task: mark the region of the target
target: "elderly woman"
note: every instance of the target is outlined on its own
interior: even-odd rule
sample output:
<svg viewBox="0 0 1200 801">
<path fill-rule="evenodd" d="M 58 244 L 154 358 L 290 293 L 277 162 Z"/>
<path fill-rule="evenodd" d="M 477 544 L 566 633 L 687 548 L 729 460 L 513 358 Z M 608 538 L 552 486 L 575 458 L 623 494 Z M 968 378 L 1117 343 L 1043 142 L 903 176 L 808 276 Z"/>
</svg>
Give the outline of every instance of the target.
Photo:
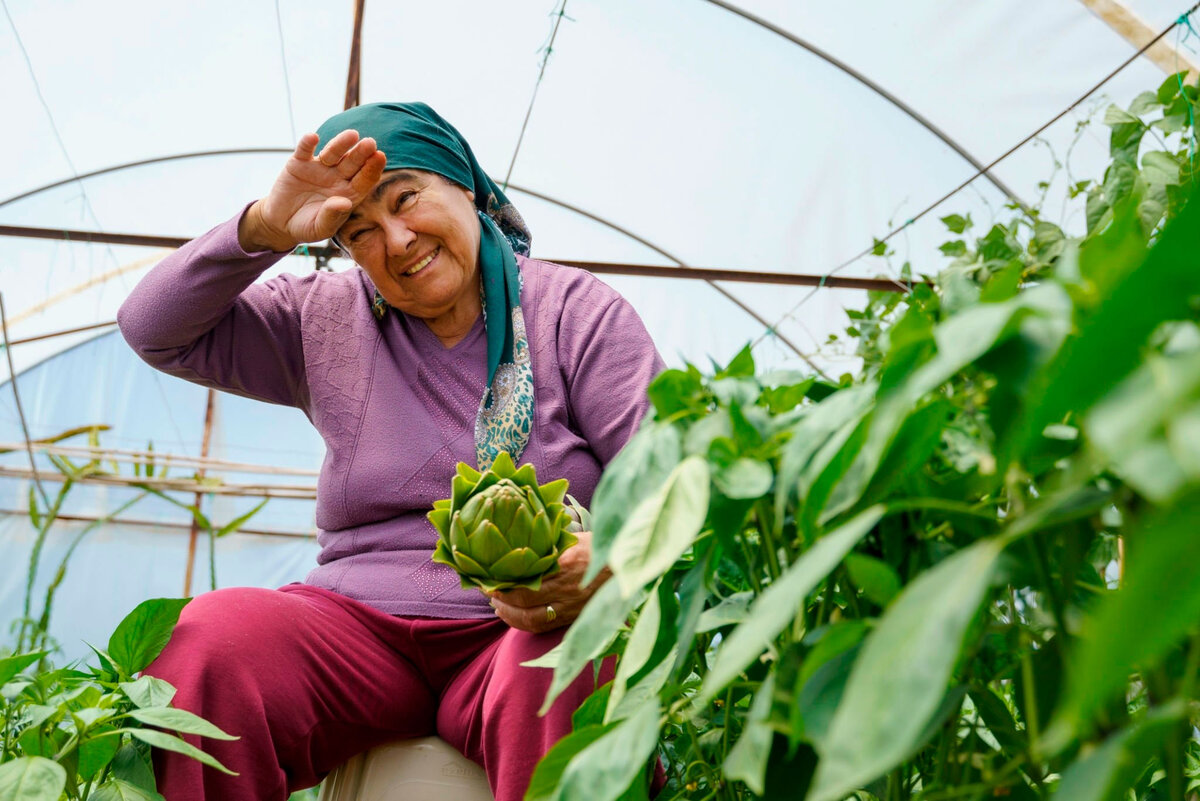
<svg viewBox="0 0 1200 801">
<path fill-rule="evenodd" d="M 536 714 L 550 681 L 549 671 L 520 665 L 550 650 L 596 588 L 579 586 L 590 554 L 590 534 L 562 555 L 562 570 L 535 592 L 520 589 L 492 595 L 462 589 L 453 571 L 430 560 L 436 534 L 424 515 L 448 490 L 457 461 L 487 467 L 501 450 L 535 466 L 541 480 L 566 477 L 575 496 L 587 504 L 603 468 L 632 436 L 646 409 L 646 387 L 663 365 L 643 325 L 626 300 L 588 273 L 527 258 L 530 236 L 519 214 L 481 168 L 463 137 L 428 105 L 372 104 L 341 113 L 301 139 L 268 196 L 164 260 L 138 285 L 119 313 L 120 328 L 130 344 L 150 365 L 200 384 L 302 409 L 328 446 L 318 483 L 316 514 L 321 552 L 306 581 L 274 590 L 235 588 L 204 594 L 187 607 L 168 647 L 148 671 L 178 687 L 175 702 L 241 737 L 234 743 L 206 740 L 203 747 L 240 775 L 231 777 L 169 752 L 156 754 L 159 789 L 169 801 L 278 799 L 318 781 L 343 760 L 384 740 L 437 734 L 484 767 L 498 801 L 521 799 L 537 760 L 571 728 L 571 713 L 594 688 L 591 674 L 582 675 L 543 718 Z M 294 247 L 333 237 L 361 269 L 253 281 Z"/>
</svg>

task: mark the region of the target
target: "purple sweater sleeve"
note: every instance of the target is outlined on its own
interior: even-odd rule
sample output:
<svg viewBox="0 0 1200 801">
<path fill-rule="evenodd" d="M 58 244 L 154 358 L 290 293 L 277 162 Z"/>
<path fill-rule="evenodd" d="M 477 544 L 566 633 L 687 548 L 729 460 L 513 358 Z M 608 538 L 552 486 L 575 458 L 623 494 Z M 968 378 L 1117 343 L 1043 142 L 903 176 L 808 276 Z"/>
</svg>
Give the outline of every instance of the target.
<svg viewBox="0 0 1200 801">
<path fill-rule="evenodd" d="M 631 304 L 606 285 L 593 279 L 587 296 L 565 302 L 559 336 L 559 361 L 563 368 L 571 416 L 576 426 L 602 464 L 607 465 L 633 436 L 649 408 L 647 387 L 665 365 L 643 323 Z"/>
<path fill-rule="evenodd" d="M 207 386 L 270 402 L 305 407 L 307 398 L 300 333 L 300 309 L 311 282 L 287 274 L 258 285 L 252 282 L 287 254 L 268 252 L 250 254 L 241 249 L 236 232 L 240 214 L 168 255 L 138 284 L 117 313 L 120 330 L 131 347 L 147 363 L 170 374 Z"/>
</svg>

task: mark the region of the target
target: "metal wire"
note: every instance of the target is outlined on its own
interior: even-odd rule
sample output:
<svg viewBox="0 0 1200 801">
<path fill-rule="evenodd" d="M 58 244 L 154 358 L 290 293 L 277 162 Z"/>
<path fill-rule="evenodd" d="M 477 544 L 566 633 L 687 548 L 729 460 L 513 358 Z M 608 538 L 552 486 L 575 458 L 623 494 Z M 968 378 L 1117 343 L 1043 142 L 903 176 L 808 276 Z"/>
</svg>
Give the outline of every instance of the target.
<svg viewBox="0 0 1200 801">
<path fill-rule="evenodd" d="M 1114 69 L 1063 110 L 990 162 L 979 169 L 971 176 L 930 204 L 904 223 L 853 257 L 841 263 L 826 274 L 829 278 L 872 253 L 879 243 L 885 243 L 931 212 L 947 200 L 985 174 L 1076 108 L 1136 60 L 1179 25 L 1181 20 L 1186 21 L 1200 6 L 1198 1 L 1175 21 Z M 784 321 L 792 317 L 822 287 L 818 286 L 804 296 L 753 344 L 760 342 Z"/>
<path fill-rule="evenodd" d="M 292 94 L 290 86 L 289 74 L 280 7 L 280 0 L 275 0 L 275 11 L 283 75 L 292 142 L 297 142 L 297 135 L 292 100 Z"/>
<path fill-rule="evenodd" d="M 507 190 L 512 174 L 531 116 L 540 86 L 542 82 L 550 59 L 553 52 L 553 46 L 561 23 L 565 15 L 566 0 L 562 0 L 556 14 L 552 12 L 556 17 L 548 43 L 544 49 L 544 55 L 539 69 L 539 73 L 534 87 L 507 172 L 503 182 L 503 188 Z"/>
<path fill-rule="evenodd" d="M 41 497 L 45 510 L 50 508 L 49 498 L 42 484 L 36 464 L 29 430 L 17 386 L 17 377 L 11 355 L 11 348 L 8 335 L 7 320 L 4 306 L 3 293 L 0 293 L 0 332 L 3 336 L 4 349 L 10 374 L 9 381 L 13 395 L 21 427 L 24 444 L 29 460 L 32 479 Z"/>
</svg>

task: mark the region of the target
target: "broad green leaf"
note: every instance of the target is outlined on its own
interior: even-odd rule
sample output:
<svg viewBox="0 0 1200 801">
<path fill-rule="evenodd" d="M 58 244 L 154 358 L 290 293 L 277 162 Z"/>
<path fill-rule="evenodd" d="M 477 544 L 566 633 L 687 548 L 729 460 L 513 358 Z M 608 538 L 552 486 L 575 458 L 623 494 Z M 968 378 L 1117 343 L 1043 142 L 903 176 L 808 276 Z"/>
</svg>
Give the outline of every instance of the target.
<svg viewBox="0 0 1200 801">
<path fill-rule="evenodd" d="M 26 668 L 47 655 L 46 651 L 34 652 L 16 655 L 0 659 L 0 686 L 4 685 Z"/>
<path fill-rule="evenodd" d="M 1142 158 L 1143 173 L 1146 181 L 1151 184 L 1177 184 L 1180 180 L 1180 163 L 1171 154 L 1160 151 L 1148 151 Z"/>
<path fill-rule="evenodd" d="M 153 794 L 156 790 L 156 781 L 151 767 L 133 743 L 129 742 L 122 745 L 112 761 L 112 776 L 124 782 L 140 789 L 147 794 Z"/>
<path fill-rule="evenodd" d="M 1186 713 L 1186 708 L 1177 700 L 1165 706 L 1150 711 L 1141 719 L 1112 736 L 1102 745 L 1071 765 L 1063 774 L 1054 797 L 1066 801 L 1122 801 L 1139 775 L 1145 770 L 1148 763 L 1160 750 L 1164 741 L 1178 728 Z"/>
<path fill-rule="evenodd" d="M 608 701 L 612 688 L 612 682 L 608 682 L 593 692 L 572 715 L 572 731 L 579 731 L 590 726 L 602 726 Z"/>
<path fill-rule="evenodd" d="M 1200 294 L 1200 272 L 1195 265 L 1195 254 L 1200 251 L 1200 203 L 1192 200 L 1166 229 L 1148 256 L 1143 256 L 1140 226 L 1131 208 L 1125 211 L 1103 235 L 1093 238 L 1081 251 L 1081 270 L 1087 268 L 1088 281 L 1095 285 L 1096 310 L 1079 324 L 1079 334 L 1072 338 L 1026 393 L 1024 412 L 1005 449 L 1009 460 L 1026 452 L 1049 424 L 1062 422 L 1069 413 L 1080 414 L 1097 402 L 1140 364 L 1146 339 L 1164 320 L 1189 319 L 1195 314 L 1190 300 Z"/>
<path fill-rule="evenodd" d="M 1127 535 L 1131 553 L 1122 588 L 1105 596 L 1086 621 L 1069 660 L 1065 698 L 1045 738 L 1048 750 L 1064 747 L 1075 734 L 1088 729 L 1095 712 L 1116 696 L 1123 696 L 1129 675 L 1139 666 L 1153 664 L 1194 628 L 1200 614 L 1200 539 L 1195 535 L 1200 516 L 1200 493 L 1194 492 L 1170 509 L 1159 512 Z M 1170 603 L 1164 603 L 1164 588 L 1169 588 Z"/>
<path fill-rule="evenodd" d="M 660 588 L 663 584 L 662 579 L 650 590 L 646 601 L 642 606 L 619 661 L 605 718 L 606 723 L 613 719 L 613 712 L 623 697 L 632 677 L 642 669 L 650 658 L 657 640 L 662 616 L 662 608 L 660 602 Z"/>
<path fill-rule="evenodd" d="M 773 481 L 773 472 L 771 466 L 766 462 L 750 458 L 738 458 L 730 464 L 715 471 L 712 477 L 713 483 L 722 494 L 731 499 L 752 499 L 761 497 L 770 491 Z"/>
<path fill-rule="evenodd" d="M 726 597 L 717 605 L 703 611 L 700 616 L 696 628 L 696 632 L 706 632 L 732 624 L 741 623 L 748 615 L 750 607 L 756 597 L 752 591 L 745 591 Z"/>
<path fill-rule="evenodd" d="M 806 597 L 876 524 L 883 517 L 884 507 L 876 506 L 868 509 L 820 539 L 798 559 L 772 584 L 758 598 L 751 607 L 746 621 L 733 630 L 718 651 L 715 661 L 694 704 L 696 708 L 706 703 L 739 675 L 766 650 L 785 627 L 792 624 Z"/>
<path fill-rule="evenodd" d="M 819 518 L 823 522 L 847 510 L 861 497 L 904 421 L 926 395 L 939 387 L 961 370 L 1010 337 L 1019 334 L 1029 343 L 1024 353 L 1033 360 L 1044 362 L 1056 353 L 1070 329 L 1070 299 L 1062 288 L 1052 284 L 1044 284 L 1004 302 L 976 305 L 950 318 L 935 329 L 936 355 L 908 375 L 906 380 L 881 395 L 870 421 L 869 433 L 856 458 L 834 488 Z"/>
<path fill-rule="evenodd" d="M 810 671 L 805 671 L 795 686 L 799 688 L 793 713 L 793 740 L 801 739 L 818 745 L 826 738 L 829 728 L 844 695 L 848 678 L 862 648 L 855 645 L 833 656 Z"/>
<path fill-rule="evenodd" d="M 64 789 L 67 777 L 64 768 L 52 760 L 36 756 L 19 758 L 7 763 L 0 765 L 0 801 L 57 801 Z"/>
<path fill-rule="evenodd" d="M 643 500 L 633 510 L 613 540 L 609 557 L 609 564 L 623 596 L 630 597 L 648 583 L 664 573 L 692 544 L 704 523 L 708 510 L 710 478 L 707 463 L 699 457 L 692 456 L 686 459 L 675 468 L 657 491 Z"/>
<path fill-rule="evenodd" d="M 645 425 L 607 466 L 597 486 L 592 503 L 593 527 L 592 556 L 582 583 L 590 583 L 607 564 L 613 542 L 632 510 L 646 497 L 655 492 L 667 478 L 682 459 L 682 439 L 679 430 L 671 423 L 651 422 Z"/>
<path fill-rule="evenodd" d="M 973 225 L 969 215 L 965 217 L 957 214 L 951 214 L 940 219 L 952 233 L 958 234 L 962 234 Z"/>
<path fill-rule="evenodd" d="M 584 749 L 595 742 L 618 725 L 614 723 L 606 726 L 597 724 L 587 726 L 572 733 L 562 739 L 538 762 L 523 801 L 549 801 L 561 797 L 557 790 L 563 774 L 569 763 Z"/>
<path fill-rule="evenodd" d="M 967 630 L 989 590 L 992 573 L 1007 540 L 987 538 L 957 552 L 919 576 L 891 605 L 864 643 L 826 737 L 817 745 L 821 758 L 809 801 L 836 801 L 905 760 L 920 744 L 918 740 L 943 700 Z"/>
<path fill-rule="evenodd" d="M 755 364 L 752 353 L 752 346 L 748 343 L 730 362 L 725 368 L 716 374 L 716 378 L 737 377 L 753 377 L 755 373 Z"/>
<path fill-rule="evenodd" d="M 632 680 L 633 684 L 606 716 L 606 720 L 618 720 L 628 718 L 648 704 L 657 704 L 659 694 L 672 672 L 676 655 L 673 648 L 660 659 L 651 660 L 651 667 L 642 669 Z"/>
<path fill-rule="evenodd" d="M 884 608 L 901 589 L 900 578 L 887 563 L 873 557 L 859 553 L 850 553 L 845 560 L 846 568 L 851 580 L 864 594 L 870 601 Z"/>
<path fill-rule="evenodd" d="M 80 742 L 78 750 L 78 767 L 77 772 L 81 780 L 90 780 L 97 776 L 114 758 L 121 744 L 119 737 L 95 737 L 106 731 L 111 731 L 114 727 L 104 726 L 90 731 L 87 738 Z"/>
<path fill-rule="evenodd" d="M 182 610 L 191 599 L 150 599 L 139 604 L 117 627 L 110 639 L 107 654 L 126 676 L 132 676 L 141 671 L 154 660 L 166 645 Z"/>
<path fill-rule="evenodd" d="M 1012 715 L 1004 701 L 987 687 L 979 687 L 969 691 L 968 695 L 984 723 L 1000 746 L 1010 758 L 1023 753 L 1027 747 L 1025 740 L 1018 731 Z"/>
<path fill-rule="evenodd" d="M 781 458 L 775 495 L 775 515 L 781 520 L 788 512 L 789 501 L 799 494 L 804 495 L 814 479 L 833 458 L 870 407 L 874 397 L 875 388 L 872 384 L 857 385 L 832 393 L 814 407 L 790 429 L 790 436 Z"/>
<path fill-rule="evenodd" d="M 89 801 L 165 801 L 164 797 L 156 792 L 149 792 L 141 788 L 118 779 L 113 779 L 99 787 L 89 797 Z"/>
<path fill-rule="evenodd" d="M 1155 109 L 1161 108 L 1162 104 L 1159 99 L 1157 93 L 1148 91 L 1139 94 L 1133 101 L 1130 106 L 1129 110 L 1131 114 L 1140 116 L 1146 114 Z"/>
<path fill-rule="evenodd" d="M 1200 472 L 1192 472 L 1190 458 L 1193 448 L 1178 449 L 1179 459 L 1165 438 L 1169 427 L 1200 400 L 1200 351 L 1152 356 L 1091 409 L 1082 423 L 1090 445 L 1104 463 L 1124 480 L 1144 495 L 1159 503 L 1166 502 L 1189 481 L 1200 479 Z"/>
<path fill-rule="evenodd" d="M 522 663 L 526 667 L 554 668 L 553 679 L 539 714 L 544 715 L 556 699 L 592 660 L 603 654 L 624 626 L 627 617 L 640 601 L 639 597 L 624 598 L 615 581 L 607 581 L 591 598 L 558 645 L 540 658 Z"/>
<path fill-rule="evenodd" d="M 223 731 L 218 727 L 194 714 L 185 710 L 174 708 L 152 707 L 153 708 L 135 709 L 127 713 L 129 717 L 142 723 L 187 734 L 195 734 L 214 739 L 230 741 L 240 739 Z"/>
<path fill-rule="evenodd" d="M 168 706 L 176 693 L 176 689 L 166 681 L 150 676 L 143 676 L 132 682 L 124 682 L 119 685 L 122 692 L 139 708 L 162 707 Z"/>
<path fill-rule="evenodd" d="M 239 775 L 223 765 L 213 757 L 179 738 L 164 732 L 148 729 L 123 729 L 122 731 L 154 747 L 179 753 L 197 760 L 204 764 L 230 775 Z"/>
<path fill-rule="evenodd" d="M 769 719 L 771 710 L 775 675 L 770 673 L 756 692 L 748 712 L 741 736 L 729 751 L 722 765 L 727 779 L 742 781 L 755 795 L 763 795 L 765 788 L 766 772 L 774 735 Z"/>
<path fill-rule="evenodd" d="M 560 780 L 552 793 L 545 797 L 551 801 L 583 799 L 590 801 L 615 801 L 636 781 L 642 780 L 658 740 L 660 713 L 657 703 L 646 703 L 635 714 L 604 730 L 600 736 L 580 749 L 562 771 Z"/>
</svg>

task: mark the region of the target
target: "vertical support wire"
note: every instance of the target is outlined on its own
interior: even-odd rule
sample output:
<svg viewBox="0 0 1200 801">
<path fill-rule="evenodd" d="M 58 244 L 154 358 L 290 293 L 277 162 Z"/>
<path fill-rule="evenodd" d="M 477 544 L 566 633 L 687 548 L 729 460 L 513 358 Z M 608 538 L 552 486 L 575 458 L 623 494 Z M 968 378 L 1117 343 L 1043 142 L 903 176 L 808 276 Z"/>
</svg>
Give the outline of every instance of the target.
<svg viewBox="0 0 1200 801">
<path fill-rule="evenodd" d="M 553 52 L 553 47 L 559 28 L 564 17 L 567 0 L 563 0 L 556 11 L 551 14 L 556 17 L 548 43 L 544 48 L 544 54 L 535 84 L 520 131 L 513 155 L 503 181 L 503 188 L 506 192 L 511 178 L 531 116 L 540 86 L 542 82 L 550 59 Z"/>
<path fill-rule="evenodd" d="M 74 179 L 78 184 L 81 198 L 88 213 L 99 230 L 104 231 L 100 222 L 73 161 L 70 156 L 49 105 L 44 95 L 30 56 L 23 42 L 16 24 L 8 8 L 6 0 L 0 0 L 0 8 L 6 17 L 24 61 L 37 96 L 44 111 L 60 150 Z M 108 256 L 116 262 L 116 256 L 111 245 L 107 245 Z"/>
<path fill-rule="evenodd" d="M 275 0 L 275 11 L 283 75 L 291 135 L 290 142 L 294 145 L 298 140 L 295 121 L 290 83 L 283 28 L 281 19 L 280 0 Z"/>
<path fill-rule="evenodd" d="M 24 414 L 17 384 L 17 376 L 11 355 L 6 316 L 2 292 L 0 292 L 0 332 L 3 336 L 3 344 L 10 375 L 9 381 L 12 391 L 22 431 L 22 435 L 29 460 L 34 483 L 41 497 L 45 509 L 50 509 L 50 502 L 47 494 L 41 482 L 35 459 L 27 421 Z"/>
</svg>

